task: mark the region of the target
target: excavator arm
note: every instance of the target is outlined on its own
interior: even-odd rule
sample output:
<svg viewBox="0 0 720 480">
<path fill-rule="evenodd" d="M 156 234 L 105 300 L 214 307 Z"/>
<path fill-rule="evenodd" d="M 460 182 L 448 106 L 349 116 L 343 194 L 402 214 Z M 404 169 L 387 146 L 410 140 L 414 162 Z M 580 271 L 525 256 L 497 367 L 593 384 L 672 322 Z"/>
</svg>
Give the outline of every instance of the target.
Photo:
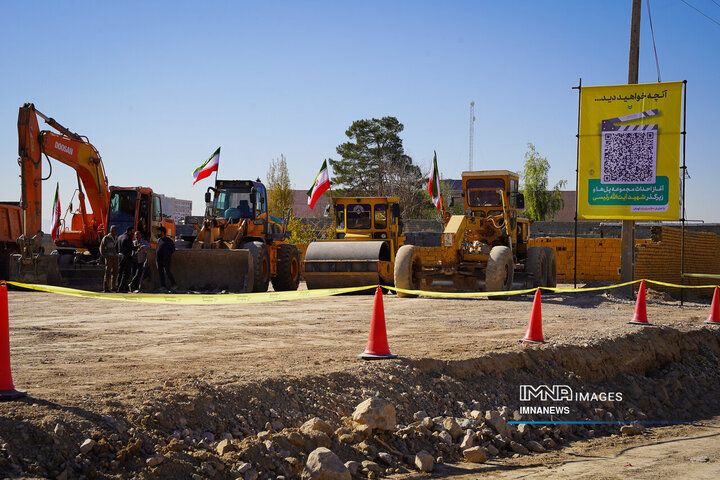
<svg viewBox="0 0 720 480">
<path fill-rule="evenodd" d="M 61 232 L 60 239 L 66 241 L 69 246 L 84 247 L 96 244 L 99 236 L 104 234 L 110 199 L 110 189 L 102 161 L 98 151 L 86 138 L 72 132 L 36 109 L 31 102 L 20 107 L 18 119 L 19 161 L 21 167 L 22 201 L 21 205 L 25 214 L 24 232 L 26 236 L 32 236 L 41 230 L 42 200 L 42 153 L 71 167 L 76 171 L 78 178 L 81 229 L 76 231 L 68 230 Z M 46 123 L 59 132 L 41 131 L 38 124 L 38 117 L 42 118 Z M 85 195 L 93 211 L 88 214 L 85 203 Z M 84 188 L 85 194 L 80 187 L 80 182 Z"/>
</svg>

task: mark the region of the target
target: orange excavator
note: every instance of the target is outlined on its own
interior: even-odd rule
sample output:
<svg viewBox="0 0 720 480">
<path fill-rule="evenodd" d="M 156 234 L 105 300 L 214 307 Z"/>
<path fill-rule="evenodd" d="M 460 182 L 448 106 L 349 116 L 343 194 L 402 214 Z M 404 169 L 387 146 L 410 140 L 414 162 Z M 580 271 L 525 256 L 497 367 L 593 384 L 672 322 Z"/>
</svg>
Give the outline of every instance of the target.
<svg viewBox="0 0 720 480">
<path fill-rule="evenodd" d="M 128 227 L 141 232 L 154 248 L 158 238 L 158 228 L 163 225 L 172 238 L 176 232 L 174 222 L 162 214 L 160 197 L 147 187 L 110 187 L 100 154 L 87 138 L 71 131 L 36 109 L 31 102 L 20 107 L 18 121 L 19 149 L 19 162 L 21 170 L 21 206 L 23 213 L 23 234 L 17 239 L 21 254 L 12 256 L 9 271 L 10 279 L 22 282 L 73 286 L 89 288 L 88 281 L 99 288 L 97 259 L 100 241 L 111 225 L 116 225 L 121 234 Z M 55 243 L 42 232 L 42 181 L 48 179 L 42 176 L 42 155 L 53 158 L 74 169 L 77 174 L 78 209 L 72 214 L 69 226 L 62 220 Z M 229 284 L 207 269 L 198 272 L 197 264 L 227 264 L 225 259 L 211 260 L 208 253 L 199 258 L 196 252 L 183 252 L 173 258 L 173 272 L 179 288 L 192 289 L 212 288 L 244 291 L 246 287 L 243 274 L 247 269 L 247 258 L 234 261 L 233 266 L 239 269 L 240 275 L 233 271 L 236 280 Z M 42 119 L 56 131 L 39 130 L 38 117 Z M 158 275 L 153 275 L 154 267 L 150 267 L 150 284 L 145 286 L 151 290 Z"/>
</svg>

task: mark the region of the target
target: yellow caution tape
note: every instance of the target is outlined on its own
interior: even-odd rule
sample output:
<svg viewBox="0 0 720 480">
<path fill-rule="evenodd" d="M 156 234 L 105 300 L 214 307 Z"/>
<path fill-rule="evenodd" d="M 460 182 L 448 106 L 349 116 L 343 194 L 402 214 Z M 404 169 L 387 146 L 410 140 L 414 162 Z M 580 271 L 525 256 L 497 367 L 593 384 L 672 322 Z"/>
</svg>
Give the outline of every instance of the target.
<svg viewBox="0 0 720 480">
<path fill-rule="evenodd" d="M 276 292 L 271 292 L 236 294 L 122 294 L 94 292 L 56 286 L 32 284 L 10 281 L 0 281 L 0 282 L 27 289 L 80 297 L 127 301 L 139 303 L 192 305 L 259 303 L 316 298 L 358 292 L 376 288 L 380 285 L 372 285 L 357 287 Z M 380 286 L 385 289 L 416 296 L 446 298 L 469 298 L 520 295 L 535 292 L 538 288 L 497 292 L 443 292 L 419 290 L 411 290 L 388 286 Z M 642 279 L 623 283 L 598 287 L 574 288 L 538 287 L 542 290 L 558 293 L 585 292 L 607 290 L 640 283 Z M 645 283 L 680 289 L 701 289 L 714 288 L 718 285 L 681 285 L 645 279 Z M 685 274 L 695 276 L 700 274 Z"/>
<path fill-rule="evenodd" d="M 8 284 L 27 289 L 80 297 L 127 301 L 139 303 L 192 305 L 258 303 L 293 300 L 313 298 L 357 292 L 377 287 L 377 285 L 369 286 L 315 290 L 252 293 L 238 294 L 126 294 L 93 292 L 57 286 L 30 284 L 11 281 L 7 281 Z"/>
<path fill-rule="evenodd" d="M 720 279 L 720 275 L 716 274 L 700 274 L 686 273 L 681 275 L 684 277 L 707 278 Z"/>
</svg>

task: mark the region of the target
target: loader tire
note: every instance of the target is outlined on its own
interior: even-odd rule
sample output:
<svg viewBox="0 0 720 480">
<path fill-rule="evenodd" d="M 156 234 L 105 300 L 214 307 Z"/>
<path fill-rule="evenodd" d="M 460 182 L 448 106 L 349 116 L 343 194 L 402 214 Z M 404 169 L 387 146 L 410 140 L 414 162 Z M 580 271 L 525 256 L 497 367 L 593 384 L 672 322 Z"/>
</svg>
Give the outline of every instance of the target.
<svg viewBox="0 0 720 480">
<path fill-rule="evenodd" d="M 491 251 L 486 270 L 486 292 L 508 291 L 512 288 L 514 273 L 514 261 L 512 252 L 508 246 L 494 246 Z"/>
<path fill-rule="evenodd" d="M 418 253 L 413 245 L 402 245 L 396 255 L 394 269 L 394 279 L 395 287 L 408 290 L 416 290 L 419 286 L 419 280 L 417 277 L 417 272 L 419 268 L 418 261 L 419 260 Z M 403 298 L 414 298 L 418 295 L 397 292 L 398 297 Z"/>
<path fill-rule="evenodd" d="M 253 262 L 253 269 L 254 275 L 252 292 L 267 292 L 270 279 L 270 260 L 267 245 L 262 242 L 257 241 L 253 242 L 249 242 L 242 245 L 242 249 L 249 249 Z"/>
<path fill-rule="evenodd" d="M 546 252 L 543 247 L 530 247 L 527 252 L 526 273 L 530 274 L 530 288 L 544 287 L 547 286 L 548 268 L 548 263 L 546 255 Z"/>
<path fill-rule="evenodd" d="M 272 278 L 272 284 L 275 291 L 295 291 L 298 287 L 300 279 L 300 270 L 299 251 L 295 245 L 283 244 L 279 246 L 277 254 L 277 275 Z"/>
<path fill-rule="evenodd" d="M 557 261 L 556 256 L 555 249 L 551 247 L 542 247 L 545 251 L 547 262 L 547 279 L 546 286 L 554 288 L 557 286 Z"/>
</svg>

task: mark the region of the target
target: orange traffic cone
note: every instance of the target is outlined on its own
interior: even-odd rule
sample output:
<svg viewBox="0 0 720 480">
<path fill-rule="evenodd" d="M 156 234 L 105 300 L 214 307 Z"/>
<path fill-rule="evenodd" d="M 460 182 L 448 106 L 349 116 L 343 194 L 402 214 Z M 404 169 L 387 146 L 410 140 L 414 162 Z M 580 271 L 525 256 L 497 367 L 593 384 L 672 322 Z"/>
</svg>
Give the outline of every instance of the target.
<svg viewBox="0 0 720 480">
<path fill-rule="evenodd" d="M 541 297 L 541 290 L 537 288 L 533 303 L 530 317 L 527 329 L 524 338 L 518 341 L 522 343 L 546 343 L 543 337 L 542 328 Z"/>
<path fill-rule="evenodd" d="M 365 351 L 358 357 L 366 360 L 379 359 L 390 359 L 397 358 L 397 355 L 391 354 L 387 340 L 383 302 L 382 292 L 380 287 L 378 287 L 375 294 L 370 330 L 368 340 Z"/>
<path fill-rule="evenodd" d="M 646 281 L 642 280 L 639 289 L 637 297 L 636 305 L 633 317 L 629 324 L 646 325 L 650 325 L 647 320 L 646 307 L 645 282 Z"/>
<path fill-rule="evenodd" d="M 7 288 L 5 282 L 0 282 L 0 400 L 10 400 L 22 397 L 26 395 L 26 391 L 20 391 L 15 389 L 12 379 L 10 363 L 9 334 L 9 318 Z"/>
<path fill-rule="evenodd" d="M 720 324 L 720 292 L 718 287 L 716 285 L 714 292 L 709 314 L 708 319 L 703 323 L 712 324 Z"/>
</svg>

